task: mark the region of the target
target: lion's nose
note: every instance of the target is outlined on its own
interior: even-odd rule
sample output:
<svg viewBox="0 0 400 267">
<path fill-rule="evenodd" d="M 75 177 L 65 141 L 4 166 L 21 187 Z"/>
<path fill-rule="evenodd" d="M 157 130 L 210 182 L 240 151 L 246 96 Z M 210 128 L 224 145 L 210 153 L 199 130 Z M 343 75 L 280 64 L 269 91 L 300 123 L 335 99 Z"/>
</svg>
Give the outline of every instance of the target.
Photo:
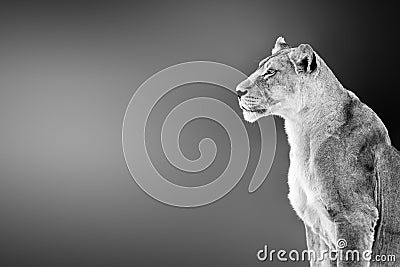
<svg viewBox="0 0 400 267">
<path fill-rule="evenodd" d="M 242 89 L 240 90 L 238 90 L 237 93 L 239 99 L 248 92 L 248 90 Z"/>
<path fill-rule="evenodd" d="M 242 81 L 237 87 L 236 89 L 237 93 L 239 99 L 248 92 L 249 89 L 251 89 L 251 81 L 250 83 L 249 79 L 245 79 L 247 80 Z"/>
</svg>

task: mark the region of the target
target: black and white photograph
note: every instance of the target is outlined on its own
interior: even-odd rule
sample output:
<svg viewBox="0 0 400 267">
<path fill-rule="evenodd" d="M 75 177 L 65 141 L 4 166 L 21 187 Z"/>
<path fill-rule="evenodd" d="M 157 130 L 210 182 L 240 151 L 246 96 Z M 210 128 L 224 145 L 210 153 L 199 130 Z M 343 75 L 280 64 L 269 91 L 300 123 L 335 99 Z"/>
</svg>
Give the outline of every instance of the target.
<svg viewBox="0 0 400 267">
<path fill-rule="evenodd" d="M 397 48 L 399 18 L 395 3 L 363 1 L 92 1 L 0 1 L 0 267 L 222 267 L 293 266 L 308 267 L 400 267 L 400 145 L 399 106 L 397 74 L 400 58 Z"/>
</svg>

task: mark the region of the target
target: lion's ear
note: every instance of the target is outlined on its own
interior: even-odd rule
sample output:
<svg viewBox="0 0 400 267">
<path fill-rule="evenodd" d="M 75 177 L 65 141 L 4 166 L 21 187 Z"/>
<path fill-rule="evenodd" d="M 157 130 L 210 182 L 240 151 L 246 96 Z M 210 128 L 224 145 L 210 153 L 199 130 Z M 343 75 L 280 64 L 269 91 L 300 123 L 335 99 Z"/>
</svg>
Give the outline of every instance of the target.
<svg viewBox="0 0 400 267">
<path fill-rule="evenodd" d="M 295 70 L 297 74 L 302 73 L 311 73 L 315 71 L 317 67 L 317 63 L 316 56 L 311 46 L 307 44 L 301 44 L 294 50 L 290 52 L 289 57 L 291 61 L 295 68 Z"/>
<path fill-rule="evenodd" d="M 289 48 L 289 46 L 285 41 L 283 37 L 278 37 L 275 44 L 274 48 L 272 50 L 272 54 L 274 54 L 280 50 L 285 48 Z"/>
</svg>

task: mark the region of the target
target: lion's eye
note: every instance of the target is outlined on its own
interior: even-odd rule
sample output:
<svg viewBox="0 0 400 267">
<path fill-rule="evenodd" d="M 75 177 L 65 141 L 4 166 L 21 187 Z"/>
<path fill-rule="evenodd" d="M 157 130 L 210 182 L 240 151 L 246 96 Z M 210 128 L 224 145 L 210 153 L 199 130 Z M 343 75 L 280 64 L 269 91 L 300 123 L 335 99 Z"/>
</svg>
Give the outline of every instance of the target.
<svg viewBox="0 0 400 267">
<path fill-rule="evenodd" d="M 272 69 L 268 69 L 263 75 L 264 77 L 274 75 L 276 72 L 276 70 Z"/>
</svg>

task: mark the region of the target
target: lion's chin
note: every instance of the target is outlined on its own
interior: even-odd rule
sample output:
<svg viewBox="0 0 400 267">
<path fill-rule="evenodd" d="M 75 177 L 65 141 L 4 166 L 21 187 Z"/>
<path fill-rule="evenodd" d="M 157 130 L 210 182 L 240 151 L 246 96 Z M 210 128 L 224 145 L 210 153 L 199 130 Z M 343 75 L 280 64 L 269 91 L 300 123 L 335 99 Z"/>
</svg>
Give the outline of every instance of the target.
<svg viewBox="0 0 400 267">
<path fill-rule="evenodd" d="M 245 120 L 251 123 L 255 122 L 256 121 L 260 118 L 268 115 L 267 112 L 268 111 L 258 112 L 254 112 L 243 110 L 243 116 Z"/>
</svg>

